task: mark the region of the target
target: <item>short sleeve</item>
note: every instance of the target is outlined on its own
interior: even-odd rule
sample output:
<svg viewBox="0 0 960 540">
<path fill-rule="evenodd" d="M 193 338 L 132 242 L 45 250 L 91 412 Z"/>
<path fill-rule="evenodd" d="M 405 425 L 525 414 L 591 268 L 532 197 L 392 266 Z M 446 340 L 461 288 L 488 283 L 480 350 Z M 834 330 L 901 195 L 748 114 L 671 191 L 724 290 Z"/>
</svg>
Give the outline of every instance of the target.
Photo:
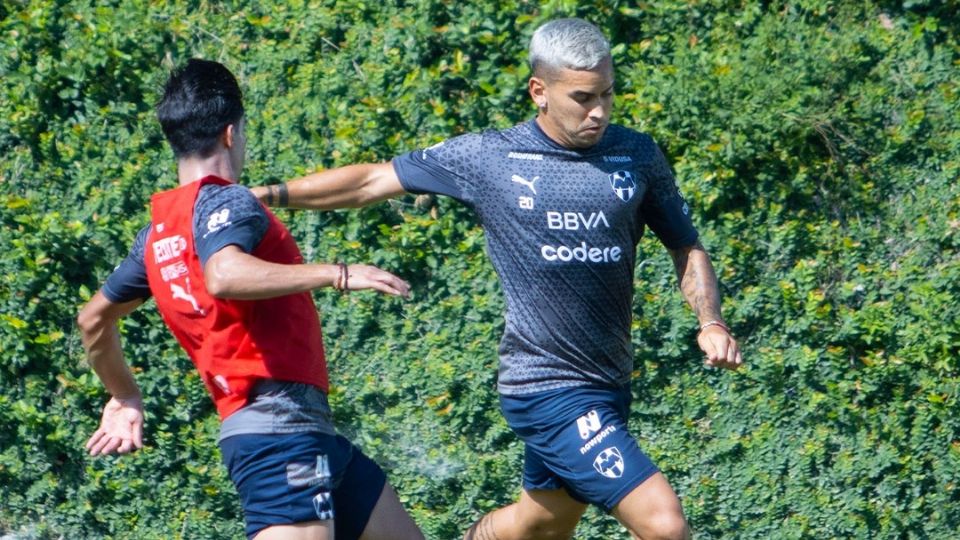
<svg viewBox="0 0 960 540">
<path fill-rule="evenodd" d="M 641 208 L 643 219 L 667 249 L 677 249 L 693 245 L 698 240 L 698 233 L 691 220 L 689 206 L 682 196 L 665 157 L 659 148 L 655 148 L 653 161 L 648 168 L 648 187 Z"/>
<path fill-rule="evenodd" d="M 123 303 L 139 299 L 146 299 L 151 296 L 144 259 L 144 251 L 151 224 L 149 224 L 139 231 L 129 253 L 108 277 L 101 290 L 105 297 L 110 301 L 116 303 Z"/>
<path fill-rule="evenodd" d="M 227 186 L 211 184 L 202 187 L 196 201 L 193 226 L 196 251 L 202 265 L 214 254 L 229 245 L 235 245 L 245 252 L 250 253 L 258 246 L 269 226 L 269 219 L 264 208 L 248 188 L 236 184 Z"/>
<path fill-rule="evenodd" d="M 469 171 L 475 169 L 478 161 L 482 159 L 481 154 L 481 144 L 482 136 L 478 134 L 466 134 L 442 142 L 430 147 L 404 154 L 395 158 L 392 163 L 402 186 L 410 193 L 431 193 L 445 195 L 467 203 L 472 201 Z"/>
</svg>

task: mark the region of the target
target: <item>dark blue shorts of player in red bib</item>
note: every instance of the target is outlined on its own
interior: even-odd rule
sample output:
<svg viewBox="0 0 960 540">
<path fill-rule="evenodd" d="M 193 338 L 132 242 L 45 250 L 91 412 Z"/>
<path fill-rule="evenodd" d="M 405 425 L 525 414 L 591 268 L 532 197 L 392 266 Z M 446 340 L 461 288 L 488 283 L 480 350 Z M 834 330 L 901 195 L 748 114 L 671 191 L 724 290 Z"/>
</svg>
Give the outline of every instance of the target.
<svg viewBox="0 0 960 540">
<path fill-rule="evenodd" d="M 336 540 L 355 540 L 361 535 L 386 483 L 384 472 L 344 437 L 306 431 L 305 433 L 235 435 L 220 441 L 223 458 L 240 496 L 245 516 L 247 537 L 252 538 L 265 527 L 333 519 Z"/>
<path fill-rule="evenodd" d="M 500 395 L 501 409 L 510 427 L 525 443 L 523 486 L 528 490 L 564 488 L 575 500 L 600 506 L 608 512 L 636 487 L 659 470 L 640 449 L 627 429 L 631 395 L 628 388 L 574 387 L 523 395 Z"/>
</svg>

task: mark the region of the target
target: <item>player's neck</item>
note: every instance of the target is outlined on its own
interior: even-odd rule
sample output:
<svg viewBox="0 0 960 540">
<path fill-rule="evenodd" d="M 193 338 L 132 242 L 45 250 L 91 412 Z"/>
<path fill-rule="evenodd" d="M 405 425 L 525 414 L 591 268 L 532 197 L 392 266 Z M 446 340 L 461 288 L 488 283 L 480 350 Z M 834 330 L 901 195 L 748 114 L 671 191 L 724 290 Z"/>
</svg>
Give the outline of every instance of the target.
<svg viewBox="0 0 960 540">
<path fill-rule="evenodd" d="M 541 113 L 535 119 L 536 123 L 544 135 L 559 146 L 568 150 L 579 151 L 585 151 L 596 144 L 580 144 L 572 139 L 565 133 L 563 129 L 553 122 L 551 118 Z"/>
<path fill-rule="evenodd" d="M 212 175 L 236 183 L 239 175 L 231 161 L 228 154 L 224 152 L 217 152 L 210 156 L 205 158 L 193 156 L 178 160 L 178 177 L 180 185 L 186 185 L 195 182 Z"/>
<path fill-rule="evenodd" d="M 555 127 L 550 120 L 546 118 L 543 114 L 539 114 L 535 120 L 540 129 L 550 140 L 563 147 L 569 149 L 569 142 L 563 140 L 562 134 Z"/>
</svg>

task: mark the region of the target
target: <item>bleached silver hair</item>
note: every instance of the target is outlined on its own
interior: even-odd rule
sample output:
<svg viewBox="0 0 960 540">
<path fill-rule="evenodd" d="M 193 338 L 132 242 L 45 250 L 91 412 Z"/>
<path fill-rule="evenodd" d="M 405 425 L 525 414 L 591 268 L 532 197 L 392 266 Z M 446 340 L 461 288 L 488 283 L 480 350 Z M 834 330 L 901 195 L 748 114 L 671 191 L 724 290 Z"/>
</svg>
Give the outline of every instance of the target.
<svg viewBox="0 0 960 540">
<path fill-rule="evenodd" d="M 610 56 L 610 45 L 603 33 L 594 25 L 587 21 L 577 18 L 565 18 L 551 21 L 539 26 L 532 36 L 529 49 L 529 62 L 532 73 L 536 74 L 545 68 L 551 70 L 560 69 L 589 70 L 594 68 Z"/>
</svg>

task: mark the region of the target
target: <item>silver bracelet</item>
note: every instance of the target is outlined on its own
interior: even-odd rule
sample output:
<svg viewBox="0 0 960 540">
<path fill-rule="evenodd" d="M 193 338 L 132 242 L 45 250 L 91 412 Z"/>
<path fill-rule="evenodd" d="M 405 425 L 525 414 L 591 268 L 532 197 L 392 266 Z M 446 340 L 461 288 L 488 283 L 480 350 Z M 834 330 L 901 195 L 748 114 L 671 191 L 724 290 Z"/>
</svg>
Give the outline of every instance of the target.
<svg viewBox="0 0 960 540">
<path fill-rule="evenodd" d="M 707 328 L 713 326 L 718 326 L 722 328 L 729 334 L 730 330 L 728 326 L 723 322 L 719 320 L 711 320 L 699 326 L 698 334 Z"/>
</svg>

